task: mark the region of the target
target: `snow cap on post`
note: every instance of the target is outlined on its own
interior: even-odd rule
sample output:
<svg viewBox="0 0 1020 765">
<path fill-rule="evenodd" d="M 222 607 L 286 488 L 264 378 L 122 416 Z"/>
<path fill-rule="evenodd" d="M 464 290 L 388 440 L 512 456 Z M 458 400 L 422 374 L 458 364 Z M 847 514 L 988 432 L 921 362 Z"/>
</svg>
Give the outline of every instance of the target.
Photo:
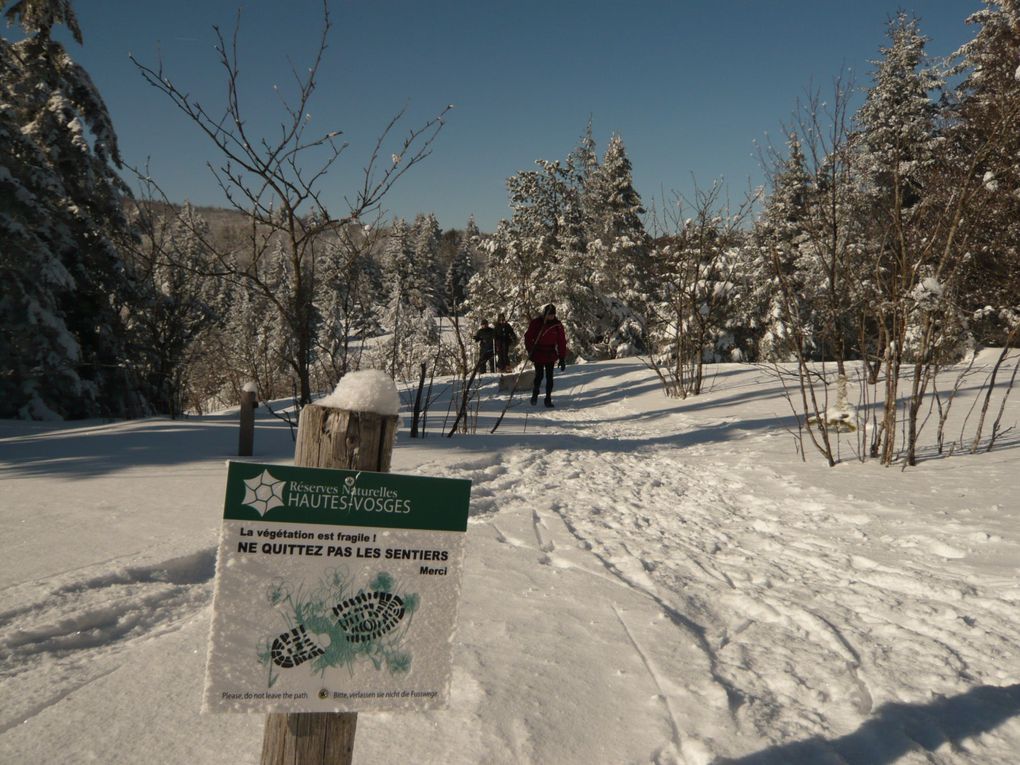
<svg viewBox="0 0 1020 765">
<path fill-rule="evenodd" d="M 253 381 L 249 381 L 244 384 L 242 388 L 242 392 L 257 393 L 257 383 Z"/>
<path fill-rule="evenodd" d="M 361 370 L 346 374 L 339 382 L 335 389 L 331 394 L 315 403 L 319 406 L 342 409 L 355 412 L 370 412 L 382 415 L 397 415 L 399 411 L 399 395 L 393 379 L 382 370 Z"/>
</svg>

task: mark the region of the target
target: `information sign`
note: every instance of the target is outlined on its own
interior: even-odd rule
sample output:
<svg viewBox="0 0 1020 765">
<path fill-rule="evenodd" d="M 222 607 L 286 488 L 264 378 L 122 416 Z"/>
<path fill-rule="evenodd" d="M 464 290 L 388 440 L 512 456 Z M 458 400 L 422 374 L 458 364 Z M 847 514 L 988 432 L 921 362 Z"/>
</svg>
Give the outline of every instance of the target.
<svg viewBox="0 0 1020 765">
<path fill-rule="evenodd" d="M 206 675 L 205 708 L 211 711 L 309 712 L 429 709 L 446 705 L 451 674 L 451 642 L 458 604 L 470 489 L 470 481 L 385 473 L 230 462 L 216 573 L 212 630 Z"/>
</svg>

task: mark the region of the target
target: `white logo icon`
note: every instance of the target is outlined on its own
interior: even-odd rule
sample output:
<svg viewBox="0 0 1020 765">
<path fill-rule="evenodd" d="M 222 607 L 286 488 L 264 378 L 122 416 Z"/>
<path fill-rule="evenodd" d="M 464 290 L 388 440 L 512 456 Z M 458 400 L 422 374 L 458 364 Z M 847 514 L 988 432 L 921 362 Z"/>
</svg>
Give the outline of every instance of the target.
<svg viewBox="0 0 1020 765">
<path fill-rule="evenodd" d="M 271 475 L 268 470 L 264 470 L 260 475 L 244 481 L 245 489 L 245 494 L 242 504 L 250 506 L 263 516 L 271 509 L 284 505 L 283 494 L 287 481 L 277 480 Z"/>
</svg>

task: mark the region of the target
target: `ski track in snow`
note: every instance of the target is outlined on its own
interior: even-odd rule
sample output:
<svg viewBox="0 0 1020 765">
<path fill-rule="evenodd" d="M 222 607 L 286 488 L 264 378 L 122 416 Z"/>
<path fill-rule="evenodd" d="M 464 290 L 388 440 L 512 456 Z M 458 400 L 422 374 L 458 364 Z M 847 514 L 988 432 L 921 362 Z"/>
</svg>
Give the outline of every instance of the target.
<svg viewBox="0 0 1020 765">
<path fill-rule="evenodd" d="M 155 637 L 179 628 L 186 620 L 211 604 L 216 549 L 210 548 L 193 554 L 145 566 L 133 566 L 110 572 L 108 563 L 5 590 L 5 604 L 16 603 L 0 612 L 0 680 L 20 692 L 11 694 L 0 713 L 0 734 L 77 690 L 117 670 L 116 655 L 131 641 Z M 89 577 L 90 569 L 104 572 Z"/>
<path fill-rule="evenodd" d="M 472 523 L 489 523 L 501 543 L 536 551 L 538 565 L 572 566 L 558 554 L 563 545 L 591 553 L 588 574 L 611 578 L 658 603 L 675 626 L 701 650 L 719 694 L 700 688 L 702 696 L 718 699 L 717 724 L 770 743 L 849 733 L 882 704 L 893 702 L 923 704 L 977 685 L 1000 685 L 1017 665 L 1020 631 L 1014 615 L 1020 602 L 1015 586 L 986 592 L 940 566 L 940 559 L 961 559 L 960 524 L 933 519 L 923 533 L 873 535 L 882 507 L 857 500 L 841 515 L 830 510 L 845 503 L 756 465 L 746 453 L 718 463 L 701 446 L 674 447 L 661 441 L 633 448 L 649 435 L 629 417 L 624 404 L 618 402 L 601 407 L 538 411 L 527 427 L 552 429 L 560 437 L 576 433 L 603 448 L 504 451 L 504 464 L 487 459 L 449 469 L 449 474 L 472 479 Z M 683 722 L 674 711 L 691 688 L 660 675 L 618 611 L 620 623 L 662 695 L 663 713 L 675 739 L 666 747 L 685 763 Z M 910 744 L 919 758 L 909 762 L 977 763 L 930 719 L 921 735 L 929 745 Z M 512 537 L 502 520 L 516 513 L 529 513 L 534 540 Z M 559 542 L 552 518 L 557 516 L 573 538 Z M 681 415 L 673 414 L 677 432 L 691 428 Z M 825 748 L 832 762 L 844 761 L 835 750 Z M 706 762 L 697 749 L 689 762 Z"/>
<path fill-rule="evenodd" d="M 669 682 L 656 667 L 642 647 L 624 618 L 618 609 L 614 607 L 614 611 L 628 639 L 640 657 L 657 687 L 671 726 L 673 737 L 672 743 L 677 750 L 682 749 L 683 738 L 677 714 L 674 710 L 670 702 Z"/>
</svg>

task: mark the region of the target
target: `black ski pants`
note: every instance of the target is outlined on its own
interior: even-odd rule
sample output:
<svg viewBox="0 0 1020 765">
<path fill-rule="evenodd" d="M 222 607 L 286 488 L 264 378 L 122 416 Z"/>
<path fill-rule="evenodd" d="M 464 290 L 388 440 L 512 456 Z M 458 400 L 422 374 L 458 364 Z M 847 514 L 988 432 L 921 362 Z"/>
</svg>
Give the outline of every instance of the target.
<svg viewBox="0 0 1020 765">
<path fill-rule="evenodd" d="M 541 384 L 544 376 L 546 381 L 545 390 L 545 397 L 550 399 L 554 384 L 553 377 L 554 362 L 544 363 L 533 362 L 535 369 L 535 376 L 533 388 L 533 396 L 537 396 L 540 390 Z"/>
</svg>

